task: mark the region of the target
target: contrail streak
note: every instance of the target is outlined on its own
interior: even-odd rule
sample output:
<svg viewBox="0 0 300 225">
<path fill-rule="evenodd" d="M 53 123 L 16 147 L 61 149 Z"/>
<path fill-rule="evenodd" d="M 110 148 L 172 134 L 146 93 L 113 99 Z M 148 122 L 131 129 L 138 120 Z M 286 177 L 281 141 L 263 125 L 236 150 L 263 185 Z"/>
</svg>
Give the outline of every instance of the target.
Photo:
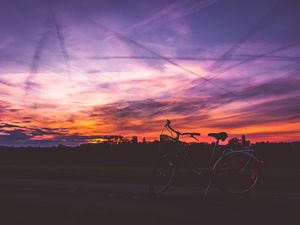
<svg viewBox="0 0 300 225">
<path fill-rule="evenodd" d="M 281 0 L 278 0 L 264 15 L 264 16 L 259 19 L 248 31 L 248 32 L 241 37 L 238 41 L 237 43 L 236 43 L 223 54 L 222 57 L 228 58 L 235 52 L 239 49 L 242 43 L 246 42 L 249 38 L 255 34 L 260 27 L 263 22 L 271 15 L 278 5 Z M 225 61 L 220 63 L 218 62 L 212 63 L 214 64 L 210 66 L 209 70 L 212 72 L 214 71 L 223 65 Z"/>
<path fill-rule="evenodd" d="M 109 32 L 115 36 L 126 41 L 127 42 L 131 43 L 145 50 L 159 58 L 177 67 L 182 69 L 182 70 L 187 72 L 195 76 L 199 77 L 205 81 L 220 89 L 221 89 L 227 93 L 232 94 L 230 95 L 238 97 L 238 95 L 234 93 L 222 86 L 218 84 L 191 70 L 173 61 L 168 58 L 161 55 L 149 48 L 132 39 L 125 36 L 111 29 L 96 22 L 89 18 L 88 18 L 92 24 L 93 23 L 96 26 L 100 28 Z"/>
<path fill-rule="evenodd" d="M 70 57 L 67 50 L 65 43 L 65 40 L 63 34 L 62 35 L 60 24 L 59 24 L 55 14 L 54 9 L 51 3 L 49 3 L 49 8 L 52 20 L 54 24 L 55 32 L 56 30 L 57 37 L 59 41 L 60 47 L 64 58 L 64 62 L 67 68 L 67 73 L 70 80 L 71 78 L 71 72 Z"/>
<path fill-rule="evenodd" d="M 212 79 L 215 78 L 228 71 L 243 64 L 256 60 L 264 57 L 268 55 L 276 53 L 290 48 L 294 47 L 298 45 L 300 45 L 300 41 L 298 41 L 291 44 L 286 45 L 268 52 L 255 56 L 252 57 L 244 60 L 226 68 L 220 72 L 214 75 L 208 77 L 208 79 Z"/>
<path fill-rule="evenodd" d="M 40 63 L 42 52 L 43 50 L 50 33 L 52 32 L 49 30 L 42 35 L 37 44 L 32 58 L 30 67 L 30 71 L 27 77 L 25 84 L 25 96 L 27 95 L 29 90 L 33 84 L 32 81 L 38 71 L 38 68 Z"/>
<path fill-rule="evenodd" d="M 136 24 L 131 26 L 129 29 L 148 29 L 154 26 L 159 26 L 177 19 L 180 19 L 184 17 L 195 13 L 209 6 L 218 2 L 220 1 L 218 0 L 200 0 L 196 1 L 192 0 L 180 0 L 172 3 L 164 7 L 160 10 L 147 19 L 143 20 Z"/>
<path fill-rule="evenodd" d="M 179 57 L 164 57 L 172 60 L 201 61 L 213 61 L 217 60 L 222 61 L 226 60 L 227 61 L 238 61 L 243 60 L 243 62 L 247 60 L 251 61 L 252 60 L 259 59 L 269 61 L 300 61 L 300 57 L 294 56 L 271 56 L 266 53 L 264 55 L 260 54 L 261 55 L 240 55 L 234 56 L 230 58 L 214 57 L 188 57 L 190 56 L 184 57 L 185 56 Z M 95 60 L 114 60 L 123 59 L 127 59 L 154 60 L 161 60 L 161 58 L 160 57 L 150 56 L 97 56 L 93 57 L 89 57 L 81 58 L 72 57 L 72 60 L 80 60 L 84 59 Z"/>
</svg>

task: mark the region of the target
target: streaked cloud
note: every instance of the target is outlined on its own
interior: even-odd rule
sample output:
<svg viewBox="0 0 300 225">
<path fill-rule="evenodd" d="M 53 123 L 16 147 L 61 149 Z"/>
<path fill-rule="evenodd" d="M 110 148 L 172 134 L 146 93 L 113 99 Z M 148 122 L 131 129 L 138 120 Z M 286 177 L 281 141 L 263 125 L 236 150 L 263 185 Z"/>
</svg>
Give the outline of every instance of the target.
<svg viewBox="0 0 300 225">
<path fill-rule="evenodd" d="M 16 4 L 16 1 L 1 1 L 0 6 L 0 144 L 32 145 L 73 144 L 84 143 L 92 137 L 104 135 L 132 135 L 145 136 L 149 139 L 157 138 L 166 118 L 171 119 L 175 127 L 187 131 L 197 131 L 205 134 L 211 131 L 227 131 L 233 135 L 248 134 L 255 142 L 268 139 L 274 141 L 290 141 L 299 140 L 300 132 L 299 96 L 300 30 L 298 24 L 300 17 L 300 9 L 297 0 L 277 1 L 270 0 L 241 2 L 237 0 L 229 1 L 216 0 L 148 1 L 125 1 L 65 0 L 52 2 L 32 0 L 25 0 Z"/>
</svg>

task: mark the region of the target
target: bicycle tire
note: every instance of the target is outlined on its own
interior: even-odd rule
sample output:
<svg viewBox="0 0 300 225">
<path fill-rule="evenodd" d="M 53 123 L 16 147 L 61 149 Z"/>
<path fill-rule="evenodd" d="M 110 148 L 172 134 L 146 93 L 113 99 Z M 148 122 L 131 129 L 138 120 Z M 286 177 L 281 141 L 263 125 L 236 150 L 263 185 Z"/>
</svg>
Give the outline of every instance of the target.
<svg viewBox="0 0 300 225">
<path fill-rule="evenodd" d="M 224 156 L 217 160 L 213 167 L 213 180 L 217 187 L 226 194 L 235 195 L 239 195 L 246 194 L 254 190 L 255 187 L 261 177 L 261 167 L 259 161 L 252 155 L 247 153 L 239 152 L 234 152 Z"/>
<path fill-rule="evenodd" d="M 151 194 L 156 195 L 162 194 L 164 192 L 170 187 L 176 173 L 176 164 L 174 160 L 166 154 L 160 157 L 156 160 L 152 175 L 151 176 L 149 186 L 149 190 Z"/>
</svg>

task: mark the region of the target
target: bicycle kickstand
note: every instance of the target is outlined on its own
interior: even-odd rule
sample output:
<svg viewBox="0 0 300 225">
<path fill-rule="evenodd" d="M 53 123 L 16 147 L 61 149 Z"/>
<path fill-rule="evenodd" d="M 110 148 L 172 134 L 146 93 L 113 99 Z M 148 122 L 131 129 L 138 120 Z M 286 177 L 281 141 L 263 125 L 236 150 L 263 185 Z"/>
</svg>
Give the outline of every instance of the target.
<svg viewBox="0 0 300 225">
<path fill-rule="evenodd" d="M 206 197 L 210 188 L 210 187 L 212 183 L 212 179 L 210 178 L 208 183 L 203 194 L 204 197 Z"/>
</svg>

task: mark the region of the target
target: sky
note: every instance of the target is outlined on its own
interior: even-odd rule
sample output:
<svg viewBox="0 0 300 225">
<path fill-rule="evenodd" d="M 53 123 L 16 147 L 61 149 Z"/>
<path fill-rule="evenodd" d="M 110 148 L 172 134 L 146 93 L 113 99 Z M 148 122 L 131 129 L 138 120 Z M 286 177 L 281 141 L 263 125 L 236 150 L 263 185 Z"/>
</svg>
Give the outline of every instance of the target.
<svg viewBox="0 0 300 225">
<path fill-rule="evenodd" d="M 264 141 L 300 141 L 300 2 L 296 0 L 206 0 L 106 0 L 48 0 L 0 0 L 0 145 L 28 146 L 45 146 L 61 144 L 74 145 L 91 142 L 103 135 L 121 135 L 128 137 L 135 135 L 151 140 L 158 139 L 166 119 L 170 119 L 174 128 L 186 132 L 201 132 L 201 141 L 212 141 L 211 137 L 207 137 L 208 132 L 227 131 L 231 138 L 243 134 L 253 142 Z"/>
</svg>

